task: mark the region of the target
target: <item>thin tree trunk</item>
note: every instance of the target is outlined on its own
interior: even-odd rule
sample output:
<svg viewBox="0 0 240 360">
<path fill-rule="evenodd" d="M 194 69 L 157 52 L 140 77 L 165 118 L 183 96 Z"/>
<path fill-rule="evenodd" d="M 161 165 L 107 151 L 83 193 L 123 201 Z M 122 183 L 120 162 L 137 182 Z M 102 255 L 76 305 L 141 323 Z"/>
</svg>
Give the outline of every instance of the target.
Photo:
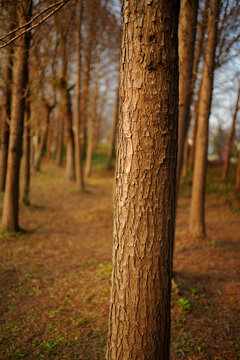
<svg viewBox="0 0 240 360">
<path fill-rule="evenodd" d="M 61 57 L 62 63 L 61 74 L 60 87 L 61 99 L 62 111 L 64 115 L 65 119 L 67 139 L 66 154 L 66 178 L 69 180 L 75 180 L 75 165 L 74 142 L 74 136 L 72 126 L 72 119 L 71 98 L 70 93 L 67 87 L 67 69 L 68 65 L 67 44 L 67 34 L 62 30 L 61 39 Z"/>
<path fill-rule="evenodd" d="M 93 42 L 93 36 L 94 36 L 92 31 L 90 28 L 88 36 L 89 38 L 88 45 L 85 51 L 86 66 L 83 75 L 83 90 L 81 100 L 81 125 L 82 129 L 81 134 L 81 142 L 82 150 L 81 154 L 84 159 L 86 155 L 87 143 L 87 132 L 88 114 L 89 96 L 90 74 L 92 60 Z"/>
<path fill-rule="evenodd" d="M 5 71 L 4 78 L 4 86 L 2 98 L 2 110 L 1 127 L 0 158 L 0 191 L 4 191 L 5 187 L 7 167 L 8 150 L 9 140 L 9 127 L 11 111 L 11 98 L 12 76 L 13 54 L 13 49 L 11 45 L 7 48 L 6 59 Z"/>
<path fill-rule="evenodd" d="M 77 187 L 80 191 L 84 191 L 84 186 L 83 165 L 81 152 L 80 133 L 80 104 L 81 82 L 81 31 L 83 11 L 83 5 L 82 0 L 78 3 L 77 12 L 78 20 L 77 24 L 76 45 L 76 67 L 77 71 L 76 73 L 75 96 L 75 148 L 76 170 L 76 181 Z"/>
<path fill-rule="evenodd" d="M 228 173 L 229 169 L 231 153 L 233 139 L 234 137 L 236 120 L 239 108 L 240 92 L 240 84 L 239 86 L 237 98 L 235 109 L 235 111 L 233 117 L 231 128 L 228 140 L 227 148 L 227 152 L 226 157 L 224 164 L 222 178 L 224 181 L 227 180 Z"/>
<path fill-rule="evenodd" d="M 183 167 L 182 171 L 182 175 L 184 178 L 187 177 L 188 168 L 189 156 L 189 145 L 187 140 L 186 138 L 184 149 Z"/>
<path fill-rule="evenodd" d="M 97 109 L 98 93 L 98 89 L 99 75 L 97 74 L 94 92 L 91 121 L 90 128 L 88 143 L 87 154 L 86 163 L 85 174 L 87 177 L 91 176 L 92 168 L 92 158 L 94 145 L 95 131 L 97 115 Z"/>
<path fill-rule="evenodd" d="M 177 194 L 179 185 L 183 161 L 184 147 L 190 121 L 190 108 L 192 96 L 192 79 L 194 55 L 194 49 L 196 34 L 198 6 L 198 0 L 182 0 L 181 3 L 179 23 L 179 127 L 178 150 L 177 180 Z"/>
<path fill-rule="evenodd" d="M 119 108 L 119 87 L 118 85 L 117 92 L 115 108 L 114 117 L 112 125 L 110 141 L 108 153 L 107 163 L 107 167 L 109 170 L 112 166 L 112 159 L 114 158 L 115 154 L 116 135 L 117 133 L 118 116 Z"/>
<path fill-rule="evenodd" d="M 50 116 L 52 108 L 44 101 L 43 108 L 44 106 L 45 116 L 45 125 L 43 131 L 41 135 L 40 143 L 35 155 L 34 163 L 33 164 L 33 169 L 36 171 L 40 171 L 40 167 L 42 158 L 45 150 L 48 136 L 49 128 Z"/>
<path fill-rule="evenodd" d="M 240 191 L 240 150 L 239 148 L 238 155 L 238 161 L 237 165 L 236 178 L 236 190 L 239 191 Z"/>
<path fill-rule="evenodd" d="M 64 124 L 64 120 L 62 112 L 59 115 L 58 122 L 57 139 L 57 150 L 56 159 L 56 163 L 58 166 L 62 166 L 63 162 L 63 140 Z"/>
<path fill-rule="evenodd" d="M 23 183 L 22 200 L 23 204 L 28 205 L 30 204 L 29 196 L 30 188 L 30 174 L 31 154 L 31 138 L 30 117 L 30 104 L 27 100 L 25 112 L 24 127 L 23 144 L 24 142 L 24 157 L 23 178 Z"/>
<path fill-rule="evenodd" d="M 192 94 L 193 94 L 197 77 L 200 59 L 203 52 L 204 46 L 204 39 L 206 31 L 207 23 L 208 12 L 209 0 L 205 0 L 204 10 L 203 10 L 201 22 L 199 25 L 199 29 L 197 39 L 195 50 L 193 67 L 192 84 Z M 195 101 L 194 106 L 194 124 L 193 128 L 192 145 L 189 156 L 189 170 L 193 170 L 194 160 L 195 155 L 196 139 L 197 128 L 198 118 L 198 110 L 199 104 L 200 88 L 198 91 L 198 99 Z"/>
<path fill-rule="evenodd" d="M 217 39 L 217 26 L 219 10 L 219 0 L 210 0 L 210 6 L 208 20 L 208 28 L 207 30 L 208 38 L 206 42 L 206 48 L 204 62 L 203 74 L 200 93 L 199 106 L 198 127 L 197 132 L 195 161 L 193 181 L 191 202 L 190 215 L 190 232 L 195 238 L 206 237 L 205 222 L 205 213 L 204 209 L 205 201 L 205 191 L 207 167 L 208 134 L 209 119 L 211 108 L 212 93 L 215 62 L 215 55 Z"/>
<path fill-rule="evenodd" d="M 20 162 L 22 143 L 23 128 L 26 90 L 28 78 L 28 59 L 30 40 L 30 34 L 25 32 L 16 42 L 15 50 L 14 54 L 15 58 L 13 77 L 11 119 L 9 143 L 9 148 L 7 168 L 6 183 L 3 203 L 2 226 L 2 231 L 16 231 L 19 229 L 18 218 L 19 183 Z M 32 6 L 32 2 L 26 0 L 19 9 L 20 19 L 19 25 L 24 25 L 31 15 Z M 25 7 L 27 13 L 23 13 Z"/>
<path fill-rule="evenodd" d="M 174 228 L 177 144 L 178 100 L 178 48 L 177 44 L 178 6 L 177 1 L 153 0 L 123 1 L 123 23 L 121 64 L 120 107 L 116 180 L 112 285 L 110 305 L 109 333 L 106 360 L 169 360 L 170 330 L 171 276 L 171 259 Z"/>
<path fill-rule="evenodd" d="M 71 98 L 69 90 L 65 87 L 65 94 L 66 122 L 67 141 L 66 152 L 66 178 L 69 180 L 75 180 L 75 155 L 74 136 L 72 126 L 72 113 L 71 102 Z"/>
</svg>

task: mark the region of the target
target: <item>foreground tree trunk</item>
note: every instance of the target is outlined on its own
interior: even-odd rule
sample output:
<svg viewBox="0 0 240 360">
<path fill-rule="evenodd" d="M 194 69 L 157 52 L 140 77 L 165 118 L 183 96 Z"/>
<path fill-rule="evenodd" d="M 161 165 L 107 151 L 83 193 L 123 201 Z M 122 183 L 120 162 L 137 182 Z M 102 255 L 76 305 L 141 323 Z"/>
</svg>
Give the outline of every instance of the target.
<svg viewBox="0 0 240 360">
<path fill-rule="evenodd" d="M 202 80 L 200 91 L 198 124 L 196 144 L 196 149 L 193 181 L 191 202 L 190 215 L 190 232 L 195 238 L 206 237 L 205 224 L 205 214 L 204 210 L 205 198 L 205 187 L 206 183 L 207 161 L 208 139 L 209 118 L 210 114 L 212 97 L 213 79 L 215 63 L 215 54 L 217 38 L 217 26 L 219 10 L 219 0 L 210 0 L 210 5 L 207 30 L 208 38 L 206 42 L 206 47 Z"/>
<path fill-rule="evenodd" d="M 222 178 L 224 181 L 227 180 L 228 173 L 229 169 L 231 153 L 233 139 L 234 137 L 236 120 L 239 108 L 240 92 L 240 84 L 239 86 L 237 98 L 235 109 L 235 111 L 233 117 L 231 128 L 228 140 L 227 149 L 226 159 L 225 160 L 224 165 Z"/>
<path fill-rule="evenodd" d="M 13 78 L 13 88 L 10 131 L 8 160 L 6 180 L 6 184 L 3 202 L 2 227 L 2 231 L 15 231 L 19 230 L 18 219 L 19 181 L 20 162 L 22 142 L 23 129 L 26 89 L 28 77 L 28 58 L 30 39 L 30 33 L 25 33 L 16 41 L 15 52 L 14 51 L 15 58 Z M 19 24 L 20 26 L 27 22 L 31 14 L 32 5 L 30 0 L 24 0 L 23 4 L 19 5 L 19 12 L 20 20 Z"/>
<path fill-rule="evenodd" d="M 177 178 L 177 193 L 180 180 L 181 172 L 183 163 L 184 147 L 190 121 L 190 108 L 192 96 L 192 75 L 193 71 L 194 49 L 196 33 L 197 23 L 198 4 L 198 0 L 182 0 L 181 3 L 179 23 L 179 126 L 178 149 Z"/>
<path fill-rule="evenodd" d="M 79 190 L 83 192 L 85 185 L 84 187 L 83 165 L 81 152 L 80 133 L 80 103 L 81 81 L 81 30 L 83 10 L 83 5 L 81 0 L 78 5 L 77 10 L 78 16 L 77 14 L 77 19 L 76 45 L 76 70 L 77 70 L 76 74 L 75 95 L 75 150 L 76 172 L 76 183 Z"/>
<path fill-rule="evenodd" d="M 170 326 L 171 259 L 174 228 L 176 172 L 177 144 L 178 94 L 178 48 L 177 44 L 178 2 L 161 0 L 123 1 L 123 21 L 120 98 L 120 107 L 116 185 L 112 285 L 110 305 L 109 334 L 106 360 L 169 360 Z"/>
</svg>

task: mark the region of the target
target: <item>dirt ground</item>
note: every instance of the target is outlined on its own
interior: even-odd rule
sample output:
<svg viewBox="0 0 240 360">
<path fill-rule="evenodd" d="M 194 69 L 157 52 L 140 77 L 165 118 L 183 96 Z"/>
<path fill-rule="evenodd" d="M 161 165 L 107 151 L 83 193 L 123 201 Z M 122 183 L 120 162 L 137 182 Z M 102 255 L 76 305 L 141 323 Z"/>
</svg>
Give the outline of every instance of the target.
<svg viewBox="0 0 240 360">
<path fill-rule="evenodd" d="M 42 172 L 33 175 L 31 187 L 31 207 L 20 206 L 20 224 L 25 231 L 16 235 L 9 233 L 0 233 L 0 359 L 69 359 L 98 360 L 104 358 L 107 329 L 111 266 L 112 222 L 112 191 L 113 185 L 112 174 L 99 173 L 87 182 L 87 190 L 84 194 L 77 192 L 73 184 L 64 179 L 64 169 L 52 165 L 44 164 Z M 190 197 L 185 194 L 180 200 L 178 209 L 174 266 L 175 274 L 174 279 L 175 283 L 172 293 L 172 360 L 187 359 L 240 360 L 240 262 L 239 258 L 240 240 L 240 204 L 234 197 L 230 200 L 218 193 L 208 194 L 206 213 L 208 239 L 194 244 L 187 233 Z"/>
</svg>

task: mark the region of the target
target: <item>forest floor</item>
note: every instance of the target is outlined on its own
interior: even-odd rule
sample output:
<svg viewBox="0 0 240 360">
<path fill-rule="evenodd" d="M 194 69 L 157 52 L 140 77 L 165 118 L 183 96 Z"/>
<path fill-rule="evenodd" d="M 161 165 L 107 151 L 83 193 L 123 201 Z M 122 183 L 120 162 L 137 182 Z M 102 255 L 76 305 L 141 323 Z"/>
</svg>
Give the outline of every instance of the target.
<svg viewBox="0 0 240 360">
<path fill-rule="evenodd" d="M 99 360 L 104 358 L 107 331 L 112 249 L 112 205 L 113 173 L 95 172 L 93 177 L 87 181 L 87 192 L 78 193 L 73 184 L 64 179 L 64 169 L 45 163 L 40 173 L 33 174 L 31 186 L 31 205 L 27 207 L 20 205 L 20 225 L 26 231 L 18 234 L 0 233 L 0 359 L 68 359 Z M 187 231 L 188 227 L 190 196 L 190 179 L 183 183 L 177 214 L 176 245 L 174 264 L 175 276 L 175 285 L 172 291 L 172 331 L 171 360 L 190 359 L 234 360 L 240 359 L 240 264 L 239 256 L 240 244 L 240 202 L 231 186 L 219 183 L 219 170 L 210 169 L 211 179 L 207 191 L 206 217 L 208 238 L 197 243 L 193 243 Z"/>
</svg>

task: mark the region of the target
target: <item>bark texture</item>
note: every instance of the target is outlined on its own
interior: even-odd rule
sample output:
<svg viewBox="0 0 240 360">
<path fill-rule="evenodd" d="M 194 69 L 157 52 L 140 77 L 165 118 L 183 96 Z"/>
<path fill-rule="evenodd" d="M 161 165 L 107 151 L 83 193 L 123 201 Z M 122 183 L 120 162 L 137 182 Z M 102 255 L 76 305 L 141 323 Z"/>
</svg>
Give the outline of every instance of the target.
<svg viewBox="0 0 240 360">
<path fill-rule="evenodd" d="M 240 92 L 240 86 L 239 86 L 236 104 L 232 122 L 231 128 L 228 140 L 227 147 L 226 159 L 225 160 L 223 170 L 223 174 L 222 176 L 223 180 L 227 180 L 228 173 L 229 169 L 231 153 L 232 145 L 233 140 L 235 132 L 235 128 L 236 120 L 239 108 Z"/>
<path fill-rule="evenodd" d="M 110 304 L 109 334 L 106 358 L 110 360 L 169 360 L 170 324 L 171 260 L 174 229 L 178 115 L 178 45 L 177 30 L 179 5 L 177 1 L 154 0 L 123 1 L 123 20 L 122 51 L 120 67 L 120 108 L 116 181 L 112 285 Z"/>
<path fill-rule="evenodd" d="M 194 170 L 192 192 L 190 214 L 190 232 L 195 238 L 206 237 L 205 224 L 205 215 L 204 211 L 205 197 L 205 191 L 207 167 L 208 134 L 209 120 L 211 105 L 213 84 L 215 61 L 215 56 L 217 37 L 217 27 L 219 12 L 219 0 L 210 0 L 210 5 L 208 17 L 208 24 L 207 31 L 208 37 L 206 43 L 206 47 L 203 70 L 202 81 L 200 89 L 199 108 L 198 125 L 196 143 L 196 149 Z"/>
<path fill-rule="evenodd" d="M 15 52 L 14 51 L 15 59 L 13 77 L 11 119 L 9 143 L 9 148 L 7 168 L 6 183 L 3 203 L 2 226 L 2 231 L 16 231 L 19 229 L 18 218 L 19 183 L 19 174 L 23 129 L 26 89 L 28 77 L 28 55 L 29 51 L 30 33 L 26 33 L 16 41 Z M 20 18 L 19 25 L 25 24 L 31 15 L 31 1 L 24 0 L 24 4 L 18 9 Z"/>
<path fill-rule="evenodd" d="M 192 96 L 192 78 L 194 55 L 194 49 L 196 33 L 197 23 L 198 4 L 198 0 L 182 0 L 181 3 L 179 23 L 179 126 L 178 149 L 177 178 L 177 193 L 179 184 L 183 162 L 184 146 L 190 121 L 190 108 Z"/>
</svg>

